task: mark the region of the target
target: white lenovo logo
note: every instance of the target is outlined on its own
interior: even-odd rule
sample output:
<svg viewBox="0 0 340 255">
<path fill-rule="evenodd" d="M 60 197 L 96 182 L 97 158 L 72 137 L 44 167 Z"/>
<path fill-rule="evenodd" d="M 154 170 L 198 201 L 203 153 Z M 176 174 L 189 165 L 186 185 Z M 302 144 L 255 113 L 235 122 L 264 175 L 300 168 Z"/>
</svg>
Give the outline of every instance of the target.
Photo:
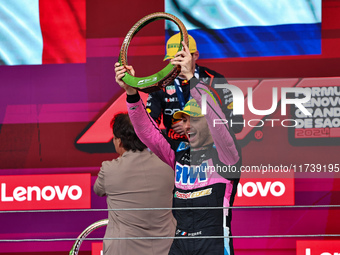
<svg viewBox="0 0 340 255">
<path fill-rule="evenodd" d="M 13 191 L 10 195 L 6 187 L 6 183 L 1 183 L 1 202 L 7 202 L 20 201 L 18 202 L 27 201 L 33 201 L 31 200 L 39 201 L 43 200 L 50 201 L 56 198 L 59 200 L 63 200 L 67 197 L 72 200 L 79 200 L 83 193 L 82 189 L 77 185 L 71 185 L 73 186 L 66 185 L 61 188 L 60 186 L 46 186 L 42 188 L 35 186 L 26 186 L 28 187 L 19 186 L 13 189 Z"/>
<path fill-rule="evenodd" d="M 286 188 L 284 184 L 283 183 L 279 181 L 271 182 L 270 181 L 265 183 L 265 185 L 264 185 L 260 182 L 247 182 L 243 184 L 243 185 L 239 183 L 238 185 L 237 194 L 238 197 L 242 197 L 243 195 L 247 197 L 253 197 L 257 194 L 259 193 L 262 197 L 266 197 L 269 193 L 273 196 L 278 197 L 282 196 L 285 192 Z"/>
</svg>

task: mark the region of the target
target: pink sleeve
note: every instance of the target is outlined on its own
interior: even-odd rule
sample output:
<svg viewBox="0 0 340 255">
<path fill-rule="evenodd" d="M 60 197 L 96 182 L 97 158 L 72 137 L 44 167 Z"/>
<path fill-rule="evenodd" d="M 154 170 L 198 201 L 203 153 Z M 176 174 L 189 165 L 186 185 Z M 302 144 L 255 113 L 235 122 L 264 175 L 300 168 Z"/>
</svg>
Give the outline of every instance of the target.
<svg viewBox="0 0 340 255">
<path fill-rule="evenodd" d="M 224 163 L 228 165 L 233 165 L 237 163 L 239 159 L 238 150 L 237 152 L 236 146 L 232 137 L 229 132 L 228 124 L 218 124 L 214 125 L 214 120 L 221 119 L 225 120 L 226 118 L 219 105 L 208 92 L 209 88 L 200 82 L 190 90 L 191 95 L 197 102 L 202 107 L 202 95 L 206 93 L 207 103 L 207 111 L 205 117 L 215 144 L 218 154 L 219 159 Z"/>
<path fill-rule="evenodd" d="M 127 103 L 128 113 L 136 133 L 142 142 L 154 153 L 164 162 L 174 169 L 175 167 L 175 153 L 168 141 L 165 138 L 160 130 L 157 125 L 147 112 L 141 99 L 135 103 Z"/>
</svg>

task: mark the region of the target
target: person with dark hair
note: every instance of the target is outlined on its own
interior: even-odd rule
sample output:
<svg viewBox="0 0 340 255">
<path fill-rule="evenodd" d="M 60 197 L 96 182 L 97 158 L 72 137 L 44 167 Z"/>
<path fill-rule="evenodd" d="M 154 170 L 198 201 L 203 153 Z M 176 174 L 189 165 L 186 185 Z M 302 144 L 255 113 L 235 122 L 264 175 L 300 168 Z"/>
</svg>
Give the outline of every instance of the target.
<svg viewBox="0 0 340 255">
<path fill-rule="evenodd" d="M 94 191 L 98 196 L 107 196 L 107 201 L 108 209 L 143 208 L 171 208 L 174 184 L 174 174 L 172 169 L 168 165 L 164 163 L 143 144 L 137 136 L 128 115 L 124 113 L 115 115 L 111 122 L 111 126 L 113 130 L 113 143 L 116 151 L 120 156 L 112 161 L 104 161 L 94 185 Z M 175 233 L 176 221 L 173 216 L 172 211 L 168 209 L 162 210 L 125 210 L 109 211 L 109 221 L 104 238 L 159 237 L 173 237 Z M 172 243 L 172 239 L 125 239 L 127 240 L 103 240 L 103 249 L 104 255 L 136 255 L 144 254 L 159 255 L 163 255 L 168 254 L 170 247 Z"/>
<path fill-rule="evenodd" d="M 116 146 L 115 141 L 119 138 L 122 144 L 122 148 L 127 151 L 133 150 L 132 151 L 134 152 L 138 150 L 138 151 L 142 151 L 147 148 L 146 145 L 143 144 L 135 133 L 135 132 L 128 115 L 126 114 L 118 114 L 112 119 L 110 124 L 113 131 L 115 150 L 119 149 L 120 145 Z"/>
</svg>

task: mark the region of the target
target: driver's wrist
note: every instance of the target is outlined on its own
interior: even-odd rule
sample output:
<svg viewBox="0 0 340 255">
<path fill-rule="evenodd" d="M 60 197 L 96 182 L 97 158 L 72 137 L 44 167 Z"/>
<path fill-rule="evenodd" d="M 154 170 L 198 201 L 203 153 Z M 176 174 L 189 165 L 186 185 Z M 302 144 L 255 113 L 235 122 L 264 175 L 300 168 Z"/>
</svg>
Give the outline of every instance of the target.
<svg viewBox="0 0 340 255">
<path fill-rule="evenodd" d="M 137 90 L 129 86 L 126 90 L 127 95 L 133 95 L 137 94 Z"/>
</svg>

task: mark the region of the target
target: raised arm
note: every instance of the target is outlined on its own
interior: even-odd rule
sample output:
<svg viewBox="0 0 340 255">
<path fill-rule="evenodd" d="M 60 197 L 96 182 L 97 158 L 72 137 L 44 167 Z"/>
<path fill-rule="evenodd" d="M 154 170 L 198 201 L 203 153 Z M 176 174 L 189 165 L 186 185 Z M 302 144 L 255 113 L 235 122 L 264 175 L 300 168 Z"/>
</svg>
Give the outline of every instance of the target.
<svg viewBox="0 0 340 255">
<path fill-rule="evenodd" d="M 170 143 L 166 140 L 158 126 L 155 122 L 150 116 L 147 112 L 143 103 L 139 95 L 137 90 L 123 82 L 122 78 L 127 69 L 116 62 L 115 67 L 116 77 L 116 81 L 120 86 L 126 90 L 127 96 L 127 103 L 128 113 L 137 135 L 143 143 L 163 161 L 174 169 L 175 165 L 175 154 L 171 147 Z M 134 75 L 133 67 L 126 67 L 131 70 Z"/>
<path fill-rule="evenodd" d="M 237 151 L 235 143 L 229 131 L 229 127 L 226 122 L 226 118 L 219 105 L 214 99 L 211 95 L 207 86 L 200 82 L 195 78 L 190 79 L 191 92 L 191 96 L 195 99 L 202 109 L 202 96 L 205 95 L 207 104 L 206 105 L 206 113 L 205 117 L 207 121 L 208 126 L 218 153 L 219 159 L 224 163 L 228 165 L 233 165 L 237 163 L 239 159 L 238 151 Z"/>
</svg>

